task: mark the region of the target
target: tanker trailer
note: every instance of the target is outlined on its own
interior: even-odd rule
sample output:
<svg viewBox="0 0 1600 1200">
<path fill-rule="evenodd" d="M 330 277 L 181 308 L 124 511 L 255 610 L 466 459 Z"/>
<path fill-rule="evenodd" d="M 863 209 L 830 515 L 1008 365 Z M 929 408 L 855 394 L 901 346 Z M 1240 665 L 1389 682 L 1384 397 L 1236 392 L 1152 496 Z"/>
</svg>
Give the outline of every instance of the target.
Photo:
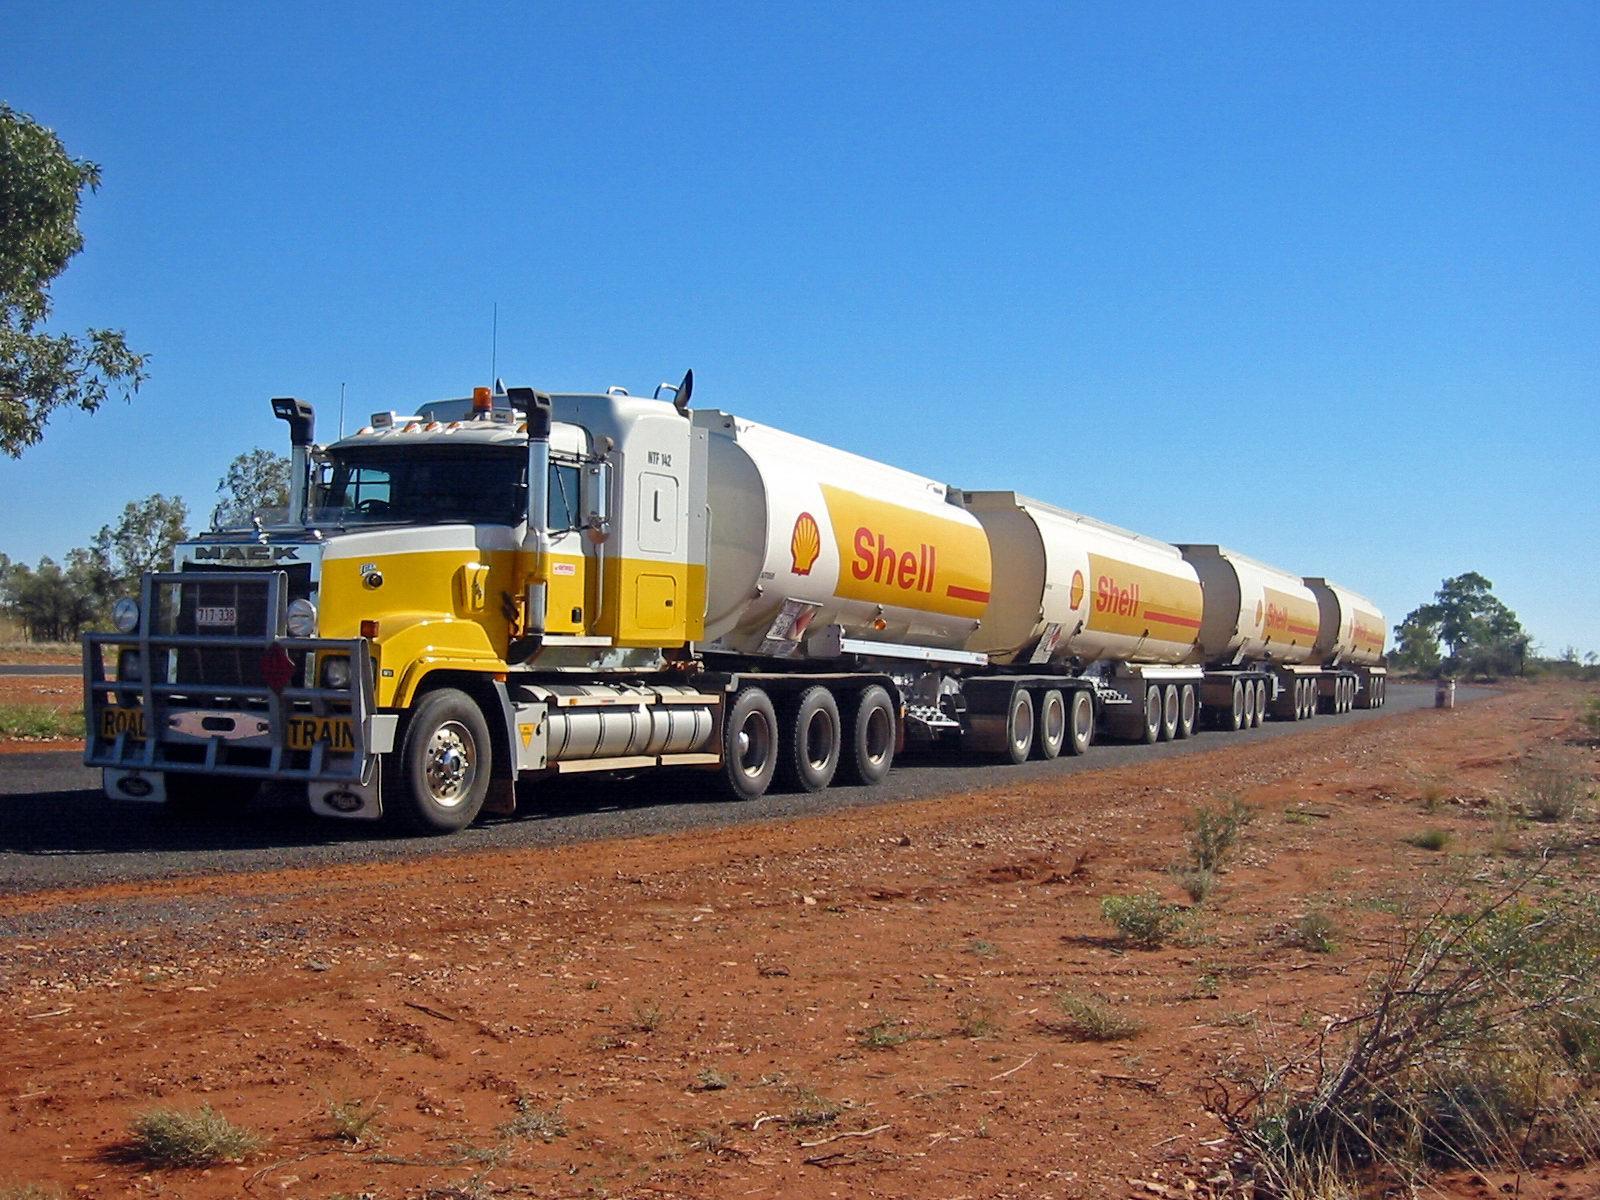
<svg viewBox="0 0 1600 1200">
<path fill-rule="evenodd" d="M 1314 657 L 1326 667 L 1341 669 L 1341 674 L 1354 677 L 1355 694 L 1342 697 L 1346 707 L 1375 708 L 1383 706 L 1386 698 L 1386 669 L 1384 665 L 1385 625 L 1382 614 L 1370 600 L 1319 577 L 1306 577 L 1303 581 L 1315 596 L 1319 607 L 1319 631 L 1314 648 Z M 1330 697 L 1324 689 L 1324 704 L 1335 703 L 1339 697 Z"/>
<path fill-rule="evenodd" d="M 1197 645 L 1198 658 L 1207 671 L 1202 694 L 1210 718 L 1225 728 L 1237 728 L 1241 722 L 1259 723 L 1264 713 L 1283 720 L 1306 720 L 1317 712 L 1323 687 L 1327 689 L 1330 711 L 1346 711 L 1346 700 L 1354 695 L 1353 674 L 1337 669 L 1327 670 L 1315 651 L 1321 626 L 1318 603 L 1311 589 L 1298 577 L 1215 544 L 1181 544 L 1180 549 L 1198 573 L 1205 592 L 1205 615 Z"/>
<path fill-rule="evenodd" d="M 992 600 L 985 622 L 967 645 L 1000 664 L 1065 672 L 1073 681 L 1069 727 L 1072 743 L 1086 745 L 1096 725 L 1116 735 L 1145 742 L 1190 736 L 1196 725 L 1202 671 L 1191 662 L 1203 611 L 1199 577 L 1174 546 L 1007 491 L 960 492 L 960 503 L 981 521 L 989 539 L 996 577 L 1005 581 Z"/>
</svg>

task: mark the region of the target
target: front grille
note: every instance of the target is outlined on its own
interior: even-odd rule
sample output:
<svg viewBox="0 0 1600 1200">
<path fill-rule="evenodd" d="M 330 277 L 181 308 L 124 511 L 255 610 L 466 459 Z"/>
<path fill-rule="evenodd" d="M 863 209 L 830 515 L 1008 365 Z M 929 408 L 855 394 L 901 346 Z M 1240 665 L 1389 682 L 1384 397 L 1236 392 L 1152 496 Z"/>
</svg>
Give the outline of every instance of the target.
<svg viewBox="0 0 1600 1200">
<path fill-rule="evenodd" d="M 273 637 L 279 635 L 278 614 L 268 611 L 270 590 L 263 578 L 239 578 L 237 572 L 223 569 L 191 566 L 184 569 L 185 578 L 161 598 L 168 611 L 157 614 L 156 628 L 179 635 Z M 228 647 L 182 647 L 173 651 L 174 674 L 169 682 L 198 686 L 213 685 L 260 685 L 260 650 Z M 287 599 L 310 596 L 310 564 L 298 564 L 283 572 L 287 577 Z M 303 678 L 305 653 L 292 654 L 296 680 Z M 234 620 L 222 623 L 215 619 L 220 612 L 230 611 Z M 210 619 L 203 625 L 199 619 L 203 610 Z"/>
</svg>

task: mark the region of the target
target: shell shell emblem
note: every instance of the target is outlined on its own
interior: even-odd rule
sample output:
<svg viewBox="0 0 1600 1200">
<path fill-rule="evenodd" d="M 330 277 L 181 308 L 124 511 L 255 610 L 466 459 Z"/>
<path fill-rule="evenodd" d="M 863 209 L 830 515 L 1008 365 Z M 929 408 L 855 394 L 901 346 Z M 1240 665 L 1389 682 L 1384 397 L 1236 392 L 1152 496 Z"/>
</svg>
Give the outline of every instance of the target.
<svg viewBox="0 0 1600 1200">
<path fill-rule="evenodd" d="M 802 512 L 797 518 L 792 532 L 790 545 L 793 573 L 800 576 L 808 576 L 820 553 L 821 545 L 820 531 L 816 519 L 808 512 Z"/>
<path fill-rule="evenodd" d="M 1076 610 L 1080 605 L 1083 599 L 1085 591 L 1085 580 L 1082 571 L 1075 571 L 1070 586 L 1069 602 L 1071 609 Z"/>
</svg>

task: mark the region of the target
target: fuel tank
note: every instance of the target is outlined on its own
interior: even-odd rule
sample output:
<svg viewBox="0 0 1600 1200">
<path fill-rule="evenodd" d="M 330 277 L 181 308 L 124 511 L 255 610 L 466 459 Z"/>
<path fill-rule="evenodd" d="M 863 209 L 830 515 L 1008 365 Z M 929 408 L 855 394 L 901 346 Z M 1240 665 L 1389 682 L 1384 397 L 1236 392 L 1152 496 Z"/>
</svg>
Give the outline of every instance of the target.
<svg viewBox="0 0 1600 1200">
<path fill-rule="evenodd" d="M 963 649 L 982 623 L 990 603 L 991 565 L 988 542 L 977 519 L 949 500 L 949 489 L 942 483 L 719 411 L 696 410 L 692 420 L 707 430 L 709 531 L 705 641 L 708 649 L 775 657 L 801 656 L 807 634 L 837 624 L 851 638 L 939 649 Z"/>
<path fill-rule="evenodd" d="M 967 647 L 1003 663 L 1026 664 L 1114 659 L 1140 663 L 1177 663 L 1192 658 L 1202 616 L 1202 592 L 1196 572 L 1175 547 L 1008 491 L 960 492 L 961 503 L 981 524 L 988 536 L 997 585 L 986 620 Z"/>
<path fill-rule="evenodd" d="M 1315 597 L 1319 608 L 1319 633 L 1315 643 L 1315 656 L 1325 665 L 1348 665 L 1375 666 L 1383 661 L 1386 638 L 1386 628 L 1382 614 L 1370 600 L 1319 577 L 1306 577 L 1303 581 Z"/>
<path fill-rule="evenodd" d="M 1293 666 L 1311 660 L 1320 627 L 1318 600 L 1300 578 L 1222 546 L 1211 544 L 1181 544 L 1179 548 L 1198 574 L 1205 592 L 1204 618 L 1198 635 L 1198 660 L 1212 666 L 1260 659 Z"/>
</svg>

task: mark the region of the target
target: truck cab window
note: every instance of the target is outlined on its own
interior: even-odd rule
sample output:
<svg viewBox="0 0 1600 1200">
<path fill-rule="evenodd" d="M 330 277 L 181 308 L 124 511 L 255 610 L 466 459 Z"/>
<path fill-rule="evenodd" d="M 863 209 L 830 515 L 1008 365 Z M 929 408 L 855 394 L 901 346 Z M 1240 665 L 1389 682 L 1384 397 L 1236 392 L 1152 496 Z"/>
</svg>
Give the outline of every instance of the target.
<svg viewBox="0 0 1600 1200">
<path fill-rule="evenodd" d="M 523 521 L 526 510 L 526 456 L 518 449 L 414 445 L 401 448 L 365 449 L 334 454 L 317 487 L 313 513 L 315 520 L 335 525 L 370 524 L 492 523 L 514 525 Z"/>
<path fill-rule="evenodd" d="M 549 528 L 553 533 L 581 529 L 580 482 L 579 467 L 575 464 L 552 462 L 549 469 Z"/>
</svg>

